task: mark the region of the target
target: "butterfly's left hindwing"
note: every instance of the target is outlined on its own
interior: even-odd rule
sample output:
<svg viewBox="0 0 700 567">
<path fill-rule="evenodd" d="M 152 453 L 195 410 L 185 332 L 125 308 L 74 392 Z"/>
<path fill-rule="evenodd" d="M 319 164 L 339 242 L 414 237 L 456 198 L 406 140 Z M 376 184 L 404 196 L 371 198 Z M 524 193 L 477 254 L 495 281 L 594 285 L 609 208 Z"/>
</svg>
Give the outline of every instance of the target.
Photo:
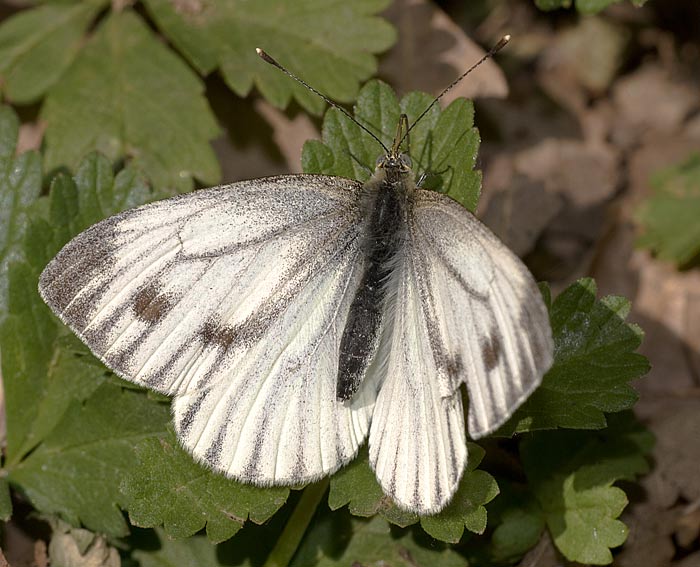
<svg viewBox="0 0 700 567">
<path fill-rule="evenodd" d="M 367 433 L 377 385 L 368 380 L 349 405 L 336 402 L 337 352 L 350 305 L 365 263 L 357 242 L 362 225 L 358 205 L 359 183 L 325 176 L 289 176 L 244 182 L 194 193 L 128 211 L 93 226 L 66 245 L 41 275 L 40 291 L 46 302 L 112 370 L 127 380 L 174 396 L 175 425 L 182 442 L 196 457 L 231 477 L 260 484 L 304 483 L 334 471 L 353 458 Z"/>
</svg>

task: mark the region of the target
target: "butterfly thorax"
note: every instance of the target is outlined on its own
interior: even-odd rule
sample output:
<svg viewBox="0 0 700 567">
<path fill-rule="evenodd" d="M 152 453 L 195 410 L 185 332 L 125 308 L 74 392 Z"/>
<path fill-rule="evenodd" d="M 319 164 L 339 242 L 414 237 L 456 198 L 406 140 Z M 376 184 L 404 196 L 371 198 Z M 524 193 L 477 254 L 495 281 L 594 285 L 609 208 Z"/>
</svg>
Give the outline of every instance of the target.
<svg viewBox="0 0 700 567">
<path fill-rule="evenodd" d="M 366 220 L 361 238 L 361 251 L 365 255 L 364 270 L 360 284 L 353 299 L 341 340 L 337 388 L 338 400 L 350 400 L 358 389 L 370 364 L 378 351 L 382 329 L 386 328 L 386 313 L 392 310 L 387 303 L 396 299 L 386 295 L 387 282 L 398 263 L 406 238 L 407 217 L 409 212 L 412 193 L 415 187 L 409 165 L 405 158 L 393 158 L 387 156 L 378 162 L 377 171 L 363 187 L 361 205 L 363 216 Z"/>
</svg>

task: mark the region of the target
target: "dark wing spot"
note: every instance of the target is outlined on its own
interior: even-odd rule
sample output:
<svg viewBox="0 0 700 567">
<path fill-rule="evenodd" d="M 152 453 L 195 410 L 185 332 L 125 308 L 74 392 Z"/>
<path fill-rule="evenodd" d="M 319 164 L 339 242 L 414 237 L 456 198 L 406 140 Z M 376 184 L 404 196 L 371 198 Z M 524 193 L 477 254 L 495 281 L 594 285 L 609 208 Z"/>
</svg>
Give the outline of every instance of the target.
<svg viewBox="0 0 700 567">
<path fill-rule="evenodd" d="M 172 307 L 171 299 L 165 294 L 161 294 L 157 284 L 153 283 L 146 286 L 137 293 L 134 299 L 133 309 L 136 317 L 145 322 L 152 323 L 156 323 L 162 319 Z"/>
<path fill-rule="evenodd" d="M 482 355 L 487 371 L 490 371 L 497 366 L 501 353 L 501 345 L 496 333 L 492 331 L 487 339 L 483 340 L 481 345 Z"/>
<path fill-rule="evenodd" d="M 234 344 L 239 336 L 239 334 L 235 328 L 221 325 L 214 321 L 207 321 L 200 330 L 200 335 L 205 343 L 217 345 L 227 349 Z"/>
</svg>

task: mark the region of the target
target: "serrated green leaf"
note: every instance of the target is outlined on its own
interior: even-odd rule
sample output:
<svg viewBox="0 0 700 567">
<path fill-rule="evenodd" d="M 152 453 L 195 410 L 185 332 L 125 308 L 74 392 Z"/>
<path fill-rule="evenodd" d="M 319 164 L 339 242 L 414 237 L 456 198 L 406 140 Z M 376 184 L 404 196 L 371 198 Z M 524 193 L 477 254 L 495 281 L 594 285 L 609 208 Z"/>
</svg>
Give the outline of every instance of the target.
<svg viewBox="0 0 700 567">
<path fill-rule="evenodd" d="M 553 366 L 545 376 L 541 386 L 521 407 L 498 434 L 507 435 L 518 432 L 561 427 L 583 429 L 596 429 L 606 427 L 605 412 L 618 412 L 632 407 L 639 395 L 628 383 L 649 371 L 649 361 L 635 351 L 641 343 L 643 333 L 637 325 L 624 322 L 631 306 L 625 298 L 611 296 L 596 300 L 596 285 L 592 279 L 582 279 L 570 286 L 556 298 L 549 313 L 555 346 Z"/>
<path fill-rule="evenodd" d="M 468 443 L 469 455 L 467 462 L 467 467 L 452 503 L 439 514 L 420 518 L 414 514 L 399 509 L 388 497 L 384 495 L 368 462 L 367 450 L 363 450 L 355 460 L 331 478 L 329 497 L 329 506 L 333 511 L 346 505 L 353 515 L 367 517 L 379 514 L 390 522 L 401 527 L 409 526 L 419 521 L 426 532 L 436 539 L 443 541 L 455 543 L 459 541 L 465 529 L 477 533 L 483 533 L 486 526 L 486 510 L 483 506 L 498 495 L 498 487 L 493 477 L 484 471 L 476 470 L 485 453 L 478 445 Z"/>
<path fill-rule="evenodd" d="M 491 550 L 494 561 L 499 562 L 513 562 L 521 557 L 538 542 L 545 526 L 545 522 L 540 509 L 533 506 L 525 506 L 521 507 L 511 507 L 504 511 L 500 523 L 494 531 L 491 540 Z"/>
<path fill-rule="evenodd" d="M 189 537 L 205 527 L 209 540 L 216 543 L 227 540 L 237 532 L 248 518 L 257 524 L 266 521 L 287 501 L 289 489 L 277 487 L 264 489 L 238 483 L 221 475 L 215 474 L 195 462 L 179 445 L 172 431 L 166 438 L 148 438 L 135 447 L 138 464 L 129 474 L 122 484 L 122 491 L 127 498 L 130 519 L 133 524 L 142 527 L 153 527 L 163 525 L 167 536 L 174 538 Z"/>
<path fill-rule="evenodd" d="M 24 257 L 22 245 L 28 224 L 28 216 L 41 194 L 41 179 L 42 175 L 40 157 L 36 152 L 27 152 L 15 158 L 14 154 L 18 135 L 19 121 L 16 114 L 10 107 L 0 105 L 0 324 L 8 314 L 8 303 L 9 265 L 13 262 L 21 261 Z"/>
<path fill-rule="evenodd" d="M 576 7 L 579 12 L 586 14 L 596 14 L 614 3 L 618 3 L 623 0 L 576 0 Z M 535 0 L 535 4 L 542 10 L 549 11 L 564 8 L 570 8 L 572 4 L 572 0 Z M 648 0 L 630 0 L 633 5 L 639 7 L 645 4 Z"/>
<path fill-rule="evenodd" d="M 76 56 L 83 40 L 83 36 L 98 11 L 109 3 L 105 0 L 89 0 L 70 4 L 50 4 L 19 12 L 5 21 L 0 27 L 0 76 L 2 76 L 2 90 L 6 97 L 15 103 L 24 104 L 36 101 L 63 75 Z"/>
<path fill-rule="evenodd" d="M 327 567 L 357 565 L 376 567 L 387 565 L 394 567 L 426 567 L 436 565 L 443 567 L 464 567 L 466 563 L 465 559 L 453 551 L 446 545 L 417 534 L 411 530 L 392 530 L 384 519 L 377 517 L 368 520 L 355 518 L 343 512 L 323 515 L 310 529 L 291 563 L 292 567 Z"/>
<path fill-rule="evenodd" d="M 9 463 L 16 464 L 43 439 L 59 421 L 72 400 L 84 400 L 99 386 L 106 372 L 104 366 L 95 364 L 92 356 L 76 358 L 75 352 L 61 347 L 58 322 L 40 298 L 37 289 L 39 275 L 48 261 L 75 234 L 105 216 L 144 202 L 150 195 L 145 185 L 132 170 L 124 170 L 115 177 L 106 158 L 93 155 L 83 160 L 74 179 L 62 174 L 53 183 L 48 205 L 50 223 L 45 221 L 42 213 L 33 210 L 24 215 L 22 233 L 24 237 L 21 249 L 8 269 L 9 316 L 0 329 L 0 336 L 3 352 L 2 365 L 7 401 L 7 457 Z M 16 173 L 20 178 L 26 174 L 19 168 Z"/>
<path fill-rule="evenodd" d="M 62 79 L 49 93 L 42 111 L 42 118 L 47 122 L 45 164 L 49 170 L 63 166 L 74 167 L 84 155 L 94 150 L 102 151 L 111 161 L 127 158 L 159 188 L 174 188 L 180 191 L 191 189 L 194 177 L 208 184 L 216 183 L 220 175 L 218 163 L 209 142 L 218 132 L 218 126 L 203 94 L 204 86 L 188 67 L 161 43 L 137 16 L 127 10 L 117 13 L 112 13 L 103 21 Z"/>
<path fill-rule="evenodd" d="M 442 111 L 435 105 L 411 132 L 409 152 L 413 162 L 413 169 L 417 179 L 424 175 L 424 187 L 445 193 L 472 211 L 476 208 L 481 186 L 481 173 L 473 169 L 480 140 L 478 132 L 473 126 L 473 105 L 464 99 L 458 99 Z M 377 158 L 385 152 L 374 139 L 336 109 L 329 109 L 324 118 L 322 134 L 323 142 L 311 141 L 303 145 L 302 164 L 305 172 L 333 175 L 366 181 L 374 170 Z M 391 147 L 401 113 L 407 114 L 410 125 L 432 102 L 434 98 L 424 93 L 409 93 L 399 102 L 390 87 L 380 81 L 369 81 L 360 92 L 353 112 L 358 121 L 375 133 L 385 146 Z"/>
<path fill-rule="evenodd" d="M 144 393 L 122 389 L 109 383 L 103 383 L 84 404 L 73 402 L 60 423 L 42 443 L 20 463 L 9 470 L 9 481 L 20 489 L 39 512 L 58 515 L 75 526 L 81 523 L 91 530 L 114 536 L 124 536 L 129 531 L 119 508 L 125 506 L 125 499 L 119 490 L 120 482 L 137 463 L 134 446 L 146 438 L 164 436 L 170 418 L 168 405 L 151 402 Z"/>
<path fill-rule="evenodd" d="M 654 250 L 659 257 L 682 265 L 689 262 L 700 253 L 700 177 L 700 154 L 696 153 L 681 163 L 657 173 L 652 179 L 653 194 L 637 209 L 635 217 L 645 233 L 638 239 L 638 245 Z"/>
<path fill-rule="evenodd" d="M 564 431 L 542 432 L 525 439 L 520 446 L 525 470 L 530 486 L 540 505 L 553 540 L 558 549 L 570 560 L 586 564 L 609 564 L 612 560 L 610 548 L 620 546 L 626 538 L 628 528 L 617 519 L 627 503 L 625 492 L 611 485 L 618 480 L 633 480 L 636 476 L 647 472 L 649 467 L 645 457 L 650 451 L 653 444 L 653 437 L 637 423 L 631 414 L 611 416 L 609 428 L 594 435 L 586 432 Z"/>
<path fill-rule="evenodd" d="M 138 562 L 141 567 L 221 567 L 231 564 L 224 559 L 219 560 L 219 548 L 201 535 L 183 540 L 173 540 L 167 537 L 163 530 L 157 529 L 156 532 L 160 543 L 159 547 L 146 550 L 140 549 L 133 551 L 132 556 Z M 251 562 L 245 561 L 241 563 L 236 562 L 237 567 L 251 567 Z"/>
<path fill-rule="evenodd" d="M 254 3 L 239 1 L 211 1 L 189 10 L 180 8 L 168 0 L 146 0 L 145 5 L 160 29 L 202 74 L 208 74 L 218 67 L 230 88 L 240 96 L 246 96 L 254 85 L 274 106 L 285 107 L 293 97 L 310 112 L 319 113 L 324 104 L 318 97 L 257 57 L 255 47 L 263 48 L 279 61 L 333 100 L 348 102 L 354 100 L 360 84 L 376 72 L 376 54 L 390 48 L 397 35 L 387 22 L 375 15 L 388 5 L 387 0 L 365 0 L 358 2 L 303 0 L 292 3 L 281 3 L 274 0 L 262 0 Z"/>
<path fill-rule="evenodd" d="M 0 476 L 0 521 L 6 522 L 9 521 L 12 516 L 13 508 L 10 492 L 10 487 L 6 478 Z"/>
</svg>

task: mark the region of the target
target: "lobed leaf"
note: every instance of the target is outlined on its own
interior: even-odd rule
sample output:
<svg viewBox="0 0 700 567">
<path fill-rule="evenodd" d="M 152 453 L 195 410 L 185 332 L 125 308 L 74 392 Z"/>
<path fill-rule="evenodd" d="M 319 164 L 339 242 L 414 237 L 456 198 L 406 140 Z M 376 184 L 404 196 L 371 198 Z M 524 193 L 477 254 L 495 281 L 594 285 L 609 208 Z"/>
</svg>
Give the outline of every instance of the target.
<svg viewBox="0 0 700 567">
<path fill-rule="evenodd" d="M 183 9 L 168 0 L 145 0 L 146 8 L 161 30 L 201 74 L 207 74 L 218 68 L 229 87 L 240 96 L 247 96 L 254 85 L 273 105 L 287 107 L 292 97 L 311 113 L 319 113 L 325 105 L 318 97 L 257 57 L 255 47 L 261 47 L 309 83 L 333 100 L 347 102 L 354 100 L 360 84 L 376 73 L 377 66 L 375 54 L 385 51 L 394 43 L 396 35 L 392 27 L 376 15 L 388 5 L 388 0 L 364 0 L 360 2 L 345 2 L 341 0 L 303 0 L 292 3 L 281 3 L 274 0 L 262 0 L 252 3 L 239 0 L 206 2 L 190 9 Z M 309 30 L 313 30 L 313 37 L 309 37 Z"/>
<path fill-rule="evenodd" d="M 144 438 L 164 436 L 170 418 L 168 405 L 151 402 L 142 392 L 125 389 L 108 382 L 101 385 L 84 404 L 74 400 L 61 421 L 40 445 L 20 463 L 10 469 L 8 478 L 10 482 L 19 487 L 37 510 L 58 515 L 73 525 L 83 525 L 91 530 L 114 536 L 125 536 L 129 531 L 120 509 L 127 501 L 119 490 L 120 482 L 136 464 L 135 445 Z"/>
<path fill-rule="evenodd" d="M 278 487 L 262 488 L 241 484 L 209 470 L 198 464 L 182 449 L 172 431 L 165 437 L 145 439 L 134 447 L 138 464 L 129 473 L 120 487 L 128 500 L 129 517 L 132 524 L 142 527 L 154 527 L 163 525 L 165 533 L 172 538 L 189 537 L 205 527 L 209 540 L 216 543 L 229 539 L 240 529 L 248 518 L 258 524 L 267 521 L 287 500 L 289 489 Z"/>
<path fill-rule="evenodd" d="M 549 309 L 555 346 L 553 366 L 545 376 L 539 389 L 519 408 L 511 419 L 497 433 L 505 436 L 520 432 L 561 427 L 580 429 L 598 429 L 606 426 L 605 412 L 618 412 L 632 407 L 639 396 L 628 382 L 641 376 L 649 370 L 649 361 L 635 351 L 641 343 L 643 333 L 637 325 L 624 322 L 631 306 L 625 298 L 610 296 L 596 301 L 596 287 L 593 279 L 581 279 L 562 292 Z"/>
<path fill-rule="evenodd" d="M 587 564 L 607 564 L 613 561 L 610 548 L 620 546 L 626 540 L 627 528 L 618 518 L 627 503 L 626 494 L 619 488 L 612 486 L 617 480 L 630 480 L 648 471 L 649 466 L 645 456 L 652 450 L 653 436 L 636 423 L 630 413 L 609 417 L 610 427 L 594 435 L 579 431 L 564 431 L 542 432 L 525 439 L 521 445 L 521 456 L 530 487 L 538 502 L 554 543 L 569 560 Z"/>
<path fill-rule="evenodd" d="M 492 476 L 484 471 L 476 470 L 484 455 L 484 451 L 477 445 L 470 443 L 466 470 L 451 504 L 439 514 L 420 518 L 414 514 L 399 509 L 388 497 L 384 495 L 368 462 L 367 451 L 363 450 L 360 456 L 330 479 L 329 506 L 333 511 L 346 505 L 353 515 L 367 517 L 379 514 L 393 524 L 404 527 L 420 522 L 423 529 L 434 538 L 446 542 L 457 543 L 461 538 L 465 529 L 475 533 L 483 533 L 486 527 L 486 510 L 483 506 L 498 495 L 498 487 Z"/>
<path fill-rule="evenodd" d="M 209 185 L 218 181 L 220 174 L 218 162 L 208 142 L 218 134 L 218 126 L 203 94 L 204 86 L 200 79 L 158 39 L 133 12 L 126 10 L 119 13 L 111 13 L 101 23 L 63 78 L 49 93 L 42 111 L 42 118 L 48 123 L 45 138 L 45 166 L 49 170 L 63 166 L 74 167 L 89 151 L 98 150 L 112 160 L 127 158 L 153 181 L 156 187 L 183 190 L 192 189 L 194 177 Z"/>
</svg>

